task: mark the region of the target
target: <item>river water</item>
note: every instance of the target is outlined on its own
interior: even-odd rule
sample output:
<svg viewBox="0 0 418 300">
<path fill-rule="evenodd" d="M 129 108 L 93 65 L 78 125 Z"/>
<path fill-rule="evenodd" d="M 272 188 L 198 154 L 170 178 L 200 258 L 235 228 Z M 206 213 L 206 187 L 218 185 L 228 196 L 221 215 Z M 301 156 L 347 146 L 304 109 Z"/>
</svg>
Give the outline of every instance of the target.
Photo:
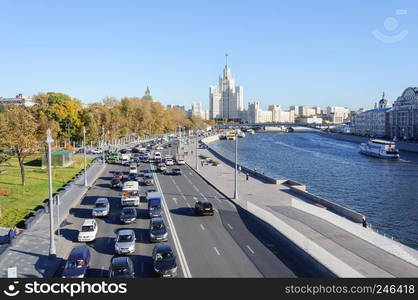
<svg viewBox="0 0 418 300">
<path fill-rule="evenodd" d="M 418 250 L 418 154 L 402 152 L 400 161 L 389 161 L 366 156 L 358 153 L 358 144 L 337 140 L 312 133 L 295 133 L 259 133 L 238 139 L 239 155 L 239 163 L 278 179 L 286 178 L 295 180 L 306 185 L 308 191 L 312 193 L 359 212 L 365 215 L 372 228 L 392 237 L 396 240 Z M 232 159 L 234 158 L 235 141 L 221 140 L 211 144 L 214 149 Z"/>
</svg>

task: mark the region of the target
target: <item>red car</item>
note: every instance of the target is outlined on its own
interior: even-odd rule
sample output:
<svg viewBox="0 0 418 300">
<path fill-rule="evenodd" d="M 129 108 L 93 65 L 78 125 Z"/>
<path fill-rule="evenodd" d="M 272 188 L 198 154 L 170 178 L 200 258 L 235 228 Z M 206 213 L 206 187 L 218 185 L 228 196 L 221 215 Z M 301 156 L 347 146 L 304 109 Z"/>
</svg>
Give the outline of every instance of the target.
<svg viewBox="0 0 418 300">
<path fill-rule="evenodd" d="M 195 206 L 195 210 L 196 214 L 203 215 L 214 215 L 214 208 L 212 204 L 212 203 L 207 200 L 200 200 L 196 202 Z"/>
</svg>

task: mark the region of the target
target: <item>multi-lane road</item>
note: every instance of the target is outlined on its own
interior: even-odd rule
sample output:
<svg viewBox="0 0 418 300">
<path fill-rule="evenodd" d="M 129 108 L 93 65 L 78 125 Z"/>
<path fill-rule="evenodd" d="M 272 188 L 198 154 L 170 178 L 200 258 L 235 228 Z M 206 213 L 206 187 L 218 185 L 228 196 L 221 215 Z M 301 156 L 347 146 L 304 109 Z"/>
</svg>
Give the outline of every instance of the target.
<svg viewBox="0 0 418 300">
<path fill-rule="evenodd" d="M 162 192 L 164 200 L 164 217 L 169 233 L 169 242 L 177 252 L 178 277 L 318 277 L 322 274 L 316 274 L 302 262 L 282 238 L 246 212 L 236 206 L 213 188 L 187 165 L 180 166 L 183 174 L 179 176 L 156 173 L 154 165 L 142 162 L 138 168 L 139 175 L 145 170 L 154 170 L 154 187 L 141 186 L 141 195 L 144 196 L 147 189 L 154 188 Z M 91 218 L 91 210 L 98 196 L 109 198 L 111 207 L 109 216 L 105 218 L 98 218 L 98 232 L 96 240 L 87 244 L 90 248 L 92 256 L 88 277 L 107 277 L 110 261 L 114 254 L 114 239 L 119 228 L 134 229 L 136 236 L 136 252 L 130 255 L 134 263 L 136 277 L 147 277 L 154 276 L 151 255 L 154 244 L 150 243 L 148 229 L 150 221 L 147 217 L 146 202 L 142 201 L 137 209 L 138 215 L 136 223 L 125 225 L 120 224 L 119 217 L 121 209 L 120 200 L 120 189 L 110 189 L 109 184 L 114 172 L 121 171 L 128 175 L 128 167 L 117 164 L 110 164 L 77 206 L 72 208 L 61 230 L 62 237 L 72 242 L 74 246 L 78 245 L 77 239 L 78 231 L 86 218 Z M 194 212 L 194 203 L 200 199 L 207 199 L 212 202 L 216 210 L 214 216 L 197 216 Z M 178 146 L 174 143 L 173 148 L 161 151 L 163 156 L 167 153 L 172 153 Z"/>
</svg>

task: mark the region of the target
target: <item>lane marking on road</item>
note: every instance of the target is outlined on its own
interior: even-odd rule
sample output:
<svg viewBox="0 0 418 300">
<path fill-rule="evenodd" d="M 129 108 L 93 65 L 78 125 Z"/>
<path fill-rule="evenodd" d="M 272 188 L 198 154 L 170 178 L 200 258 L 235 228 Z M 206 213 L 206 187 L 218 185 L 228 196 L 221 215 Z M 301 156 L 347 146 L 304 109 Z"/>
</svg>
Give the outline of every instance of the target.
<svg viewBox="0 0 418 300">
<path fill-rule="evenodd" d="M 177 198 L 173 197 L 172 199 L 177 205 Z"/>
<path fill-rule="evenodd" d="M 228 222 L 227 225 L 232 231 L 233 229 L 233 228 Z"/>
<path fill-rule="evenodd" d="M 220 255 L 220 253 L 216 247 L 213 247 L 213 248 L 217 254 L 218 255 Z"/>
<path fill-rule="evenodd" d="M 181 265 L 183 272 L 185 278 L 191 278 L 192 276 L 186 259 L 179 239 L 169 210 L 165 200 L 164 193 L 161 186 L 157 175 L 155 181 L 157 188 L 161 193 L 163 200 L 163 209 L 169 225 L 170 225 L 170 228 L 175 246 L 178 253 L 180 265 Z M 152 170 L 156 170 L 152 164 L 151 166 Z"/>
<path fill-rule="evenodd" d="M 186 204 L 190 209 L 191 207 L 191 206 L 186 200 Z"/>
<path fill-rule="evenodd" d="M 200 224 L 201 229 L 204 231 L 205 229 L 206 228 L 202 225 L 204 224 Z"/>
<path fill-rule="evenodd" d="M 193 197 L 193 198 L 196 202 L 198 198 L 197 197 Z"/>
<path fill-rule="evenodd" d="M 246 247 L 247 247 L 249 251 L 253 254 L 255 254 L 255 253 L 248 244 Z"/>
</svg>

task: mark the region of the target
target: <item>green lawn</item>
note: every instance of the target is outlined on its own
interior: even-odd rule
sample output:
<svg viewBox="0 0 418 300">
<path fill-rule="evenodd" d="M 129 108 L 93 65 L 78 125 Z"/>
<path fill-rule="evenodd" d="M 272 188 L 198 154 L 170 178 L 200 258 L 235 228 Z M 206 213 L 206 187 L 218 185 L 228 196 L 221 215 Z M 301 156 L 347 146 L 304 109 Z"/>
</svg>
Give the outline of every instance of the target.
<svg viewBox="0 0 418 300">
<path fill-rule="evenodd" d="M 40 157 L 31 157 L 25 161 L 29 163 L 25 166 L 26 170 L 26 185 L 22 186 L 19 166 L 16 158 L 13 158 L 6 163 L 0 165 L 0 170 L 6 171 L 0 174 L 0 226 L 6 227 L 10 227 L 23 220 L 26 215 L 32 212 L 38 205 L 42 205 L 44 200 L 48 197 L 48 176 L 47 169 L 43 169 L 35 163 L 40 161 Z M 61 187 L 84 167 L 84 162 L 83 157 L 75 157 L 75 161 L 71 167 L 63 168 L 53 168 L 53 189 L 55 191 Z M 91 162 L 92 158 L 87 158 L 87 164 Z M 6 192 L 9 195 L 2 195 Z"/>
</svg>

